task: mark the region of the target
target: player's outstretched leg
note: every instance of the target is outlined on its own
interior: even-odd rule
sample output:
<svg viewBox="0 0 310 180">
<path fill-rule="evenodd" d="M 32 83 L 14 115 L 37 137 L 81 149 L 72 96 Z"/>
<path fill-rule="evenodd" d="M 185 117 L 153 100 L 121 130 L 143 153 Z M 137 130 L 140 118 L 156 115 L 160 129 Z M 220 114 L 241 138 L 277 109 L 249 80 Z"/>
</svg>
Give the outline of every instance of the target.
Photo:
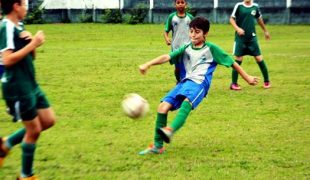
<svg viewBox="0 0 310 180">
<path fill-rule="evenodd" d="M 181 128 L 184 124 L 188 116 L 192 109 L 192 106 L 190 102 L 186 100 L 184 101 L 183 101 L 179 110 L 175 118 L 172 122 L 170 126 L 171 127 L 167 127 L 159 128 L 157 131 L 158 133 L 166 143 L 170 143 L 172 138 L 173 134 Z"/>
<path fill-rule="evenodd" d="M 149 146 L 144 150 L 138 153 L 141 155 L 150 154 L 160 154 L 164 153 L 163 140 L 159 134 L 157 133 L 157 129 L 164 127 L 167 125 L 167 114 L 161 113 L 157 113 L 156 125 L 155 128 L 154 143 Z"/>
</svg>

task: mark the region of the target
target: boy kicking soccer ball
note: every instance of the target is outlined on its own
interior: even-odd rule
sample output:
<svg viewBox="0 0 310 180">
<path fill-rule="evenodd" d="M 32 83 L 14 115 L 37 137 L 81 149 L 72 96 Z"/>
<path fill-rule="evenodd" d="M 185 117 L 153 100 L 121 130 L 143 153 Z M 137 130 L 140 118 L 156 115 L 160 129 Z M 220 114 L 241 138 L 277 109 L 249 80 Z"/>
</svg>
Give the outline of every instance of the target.
<svg viewBox="0 0 310 180">
<path fill-rule="evenodd" d="M 50 106 L 48 101 L 35 79 L 35 71 L 33 63 L 35 49 L 42 45 L 45 41 L 45 37 L 43 31 L 38 31 L 35 36 L 24 30 L 24 26 L 20 23 L 26 15 L 27 11 L 25 0 L 0 0 L 2 9 L 5 16 L 0 26 L 0 50 L 5 68 L 5 70 L 1 80 L 2 82 L 2 87 L 3 97 L 12 114 L 22 120 L 24 127 L 4 138 L 0 138 L 0 168 L 3 163 L 4 159 L 8 154 L 11 148 L 17 144 L 21 144 L 22 154 L 21 172 L 18 178 L 20 180 L 38 180 L 37 176 L 34 175 L 33 168 L 33 164 L 36 146 L 38 140 L 41 132 L 53 126 L 55 122 L 55 117 L 54 112 Z"/>
<path fill-rule="evenodd" d="M 190 22 L 190 33 L 191 43 L 185 45 L 169 54 L 162 55 L 148 62 L 139 66 L 139 69 L 142 74 L 145 74 L 151 66 L 165 63 L 169 61 L 171 64 L 180 63 L 184 68 L 186 76 L 162 99 L 158 107 L 155 131 L 154 144 L 152 144 L 146 149 L 138 153 L 141 155 L 156 153 L 154 154 L 160 154 L 164 152 L 163 142 L 170 143 L 172 137 L 184 124 L 190 112 L 197 107 L 207 94 L 211 83 L 213 72 L 218 64 L 234 68 L 241 76 L 241 77 L 251 85 L 256 85 L 258 82 L 258 78 L 248 75 L 238 64 L 234 62 L 232 58 L 220 48 L 214 44 L 206 41 L 206 37 L 208 33 L 210 25 L 209 21 L 202 17 L 198 17 Z M 168 127 L 167 125 L 167 116 L 169 111 L 177 110 L 178 108 L 179 110 L 175 118 Z"/>
</svg>

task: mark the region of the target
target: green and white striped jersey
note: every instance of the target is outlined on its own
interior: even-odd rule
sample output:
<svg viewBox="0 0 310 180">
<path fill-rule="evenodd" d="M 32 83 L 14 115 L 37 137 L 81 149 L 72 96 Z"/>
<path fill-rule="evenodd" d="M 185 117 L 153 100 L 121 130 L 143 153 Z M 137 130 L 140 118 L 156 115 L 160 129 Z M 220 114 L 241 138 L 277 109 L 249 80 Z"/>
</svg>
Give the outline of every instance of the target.
<svg viewBox="0 0 310 180">
<path fill-rule="evenodd" d="M 186 14 L 184 17 L 179 17 L 176 12 L 173 13 L 171 13 L 168 17 L 165 24 L 165 31 L 168 32 L 172 31 L 172 39 L 171 46 L 172 50 L 176 50 L 177 49 L 183 45 L 188 43 L 190 42 L 189 33 L 189 25 L 193 17 L 191 14 L 187 13 Z"/>
<path fill-rule="evenodd" d="M 256 35 L 255 25 L 257 21 L 257 19 L 261 17 L 262 16 L 259 8 L 258 4 L 254 3 L 251 4 L 253 5 L 247 6 L 244 2 L 240 2 L 235 5 L 235 6 L 231 15 L 231 17 L 235 19 L 237 25 L 245 31 L 245 35 L 243 36 L 239 36 L 236 31 L 235 34 L 235 41 L 238 42 L 249 42 L 255 40 L 257 40 Z"/>
</svg>

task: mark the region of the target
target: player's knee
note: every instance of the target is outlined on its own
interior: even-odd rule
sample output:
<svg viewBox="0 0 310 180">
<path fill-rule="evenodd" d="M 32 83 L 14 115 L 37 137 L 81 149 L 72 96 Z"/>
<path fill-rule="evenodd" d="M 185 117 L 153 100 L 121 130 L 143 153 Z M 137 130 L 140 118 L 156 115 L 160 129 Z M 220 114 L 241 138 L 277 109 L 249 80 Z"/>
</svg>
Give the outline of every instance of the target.
<svg viewBox="0 0 310 180">
<path fill-rule="evenodd" d="M 38 137 L 39 137 L 42 130 L 42 127 L 40 126 L 35 126 L 30 129 L 27 129 L 26 132 L 27 136 L 34 140 L 38 139 Z"/>
<path fill-rule="evenodd" d="M 43 121 L 42 119 L 42 127 L 43 129 L 41 130 L 45 130 L 55 125 L 56 121 L 56 119 L 53 115 L 53 117 L 49 117 L 44 119 Z"/>
<path fill-rule="evenodd" d="M 255 56 L 255 59 L 257 63 L 261 62 L 263 59 L 264 58 L 260 55 L 261 56 Z"/>
<path fill-rule="evenodd" d="M 168 107 L 166 103 L 160 103 L 157 110 L 159 112 L 157 113 L 167 114 L 170 108 L 171 107 Z"/>
</svg>

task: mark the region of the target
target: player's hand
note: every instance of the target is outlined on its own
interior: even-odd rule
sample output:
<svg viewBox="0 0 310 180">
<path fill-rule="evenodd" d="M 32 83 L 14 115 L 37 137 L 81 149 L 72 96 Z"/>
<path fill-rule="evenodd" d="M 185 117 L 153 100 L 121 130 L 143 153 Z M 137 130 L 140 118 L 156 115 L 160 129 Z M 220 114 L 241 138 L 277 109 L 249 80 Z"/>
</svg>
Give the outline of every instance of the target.
<svg viewBox="0 0 310 180">
<path fill-rule="evenodd" d="M 248 79 L 248 81 L 247 81 L 249 84 L 254 86 L 258 84 L 260 78 L 253 76 L 249 76 Z"/>
<path fill-rule="evenodd" d="M 22 31 L 19 35 L 20 38 L 31 41 L 32 39 L 32 34 L 28 31 Z"/>
<path fill-rule="evenodd" d="M 170 39 L 166 39 L 166 43 L 168 46 L 171 45 L 171 40 Z"/>
<path fill-rule="evenodd" d="M 32 41 L 34 43 L 35 47 L 39 47 L 40 46 L 44 43 L 45 39 L 45 35 L 44 35 L 43 31 L 38 31 L 33 38 Z"/>
<path fill-rule="evenodd" d="M 245 35 L 245 31 L 241 28 L 239 28 L 237 29 L 237 33 L 240 37 L 241 36 Z"/>
<path fill-rule="evenodd" d="M 146 73 L 149 68 L 150 67 L 146 64 L 142 64 L 144 65 L 140 65 L 139 68 L 140 73 L 144 75 L 145 73 L 146 75 Z"/>
<path fill-rule="evenodd" d="M 268 31 L 266 31 L 264 32 L 265 38 L 266 40 L 270 40 L 271 39 L 270 35 Z"/>
</svg>

